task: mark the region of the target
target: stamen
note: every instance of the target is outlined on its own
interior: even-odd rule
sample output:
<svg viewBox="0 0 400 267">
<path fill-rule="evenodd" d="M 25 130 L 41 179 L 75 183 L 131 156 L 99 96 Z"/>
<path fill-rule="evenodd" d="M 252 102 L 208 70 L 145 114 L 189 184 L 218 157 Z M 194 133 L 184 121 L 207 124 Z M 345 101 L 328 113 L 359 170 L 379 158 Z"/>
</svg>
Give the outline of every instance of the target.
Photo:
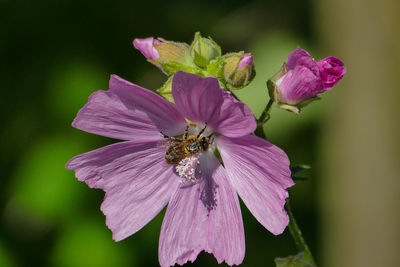
<svg viewBox="0 0 400 267">
<path fill-rule="evenodd" d="M 196 176 L 198 175 L 197 165 L 199 164 L 198 156 L 194 155 L 194 156 L 183 158 L 175 167 L 175 168 L 178 174 L 181 178 L 180 182 L 182 183 L 191 182 L 196 182 L 197 180 Z"/>
</svg>

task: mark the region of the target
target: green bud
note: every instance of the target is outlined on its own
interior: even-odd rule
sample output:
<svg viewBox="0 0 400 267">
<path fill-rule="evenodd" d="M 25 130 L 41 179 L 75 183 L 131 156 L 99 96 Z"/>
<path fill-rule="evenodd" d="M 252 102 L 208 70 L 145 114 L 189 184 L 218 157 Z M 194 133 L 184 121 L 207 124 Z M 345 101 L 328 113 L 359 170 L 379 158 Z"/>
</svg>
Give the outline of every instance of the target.
<svg viewBox="0 0 400 267">
<path fill-rule="evenodd" d="M 206 68 L 210 61 L 217 58 L 221 56 L 221 49 L 219 45 L 209 37 L 210 38 L 203 38 L 199 32 L 195 32 L 194 40 L 191 45 L 190 50 L 190 54 L 193 59 L 193 61 L 197 66 L 202 68 Z"/>
<path fill-rule="evenodd" d="M 223 78 L 226 82 L 229 89 L 240 89 L 248 85 L 252 81 L 255 76 L 255 72 L 253 62 L 253 58 L 251 54 L 241 52 L 239 53 L 234 53 L 228 54 L 224 56 L 223 73 Z"/>
</svg>

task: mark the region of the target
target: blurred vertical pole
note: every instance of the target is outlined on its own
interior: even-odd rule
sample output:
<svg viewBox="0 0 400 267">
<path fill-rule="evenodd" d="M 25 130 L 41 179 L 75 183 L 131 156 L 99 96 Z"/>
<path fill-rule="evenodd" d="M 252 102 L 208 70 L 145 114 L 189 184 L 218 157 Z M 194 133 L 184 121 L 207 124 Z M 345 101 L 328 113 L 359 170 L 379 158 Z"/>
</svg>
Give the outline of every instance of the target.
<svg viewBox="0 0 400 267">
<path fill-rule="evenodd" d="M 328 267 L 400 267 L 400 41 L 400 25 L 399 21 L 400 1 L 396 0 L 367 1 L 363 0 L 315 0 L 315 26 L 322 45 L 323 54 L 337 56 L 343 60 L 348 69 L 348 73 L 340 84 L 324 97 L 330 97 L 324 102 L 329 103 L 328 113 L 321 129 L 323 135 L 320 148 L 322 168 L 318 176 L 320 193 L 320 208 L 323 222 L 321 242 L 323 252 L 321 266 Z"/>
</svg>

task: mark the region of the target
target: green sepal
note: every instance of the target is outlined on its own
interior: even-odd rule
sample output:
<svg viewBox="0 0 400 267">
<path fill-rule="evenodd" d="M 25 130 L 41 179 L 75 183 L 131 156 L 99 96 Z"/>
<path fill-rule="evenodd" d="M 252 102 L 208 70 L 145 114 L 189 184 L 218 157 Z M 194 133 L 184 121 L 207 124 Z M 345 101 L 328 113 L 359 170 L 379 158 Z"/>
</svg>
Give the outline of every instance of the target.
<svg viewBox="0 0 400 267">
<path fill-rule="evenodd" d="M 223 78 L 223 72 L 224 62 L 223 57 L 218 57 L 217 59 L 211 60 L 207 66 L 207 69 L 206 69 L 209 75 L 215 77 L 219 78 Z"/>
<path fill-rule="evenodd" d="M 193 61 L 197 66 L 198 66 L 203 68 L 207 66 L 208 64 L 208 60 L 196 51 L 194 49 L 193 54 L 194 52 Z"/>
<path fill-rule="evenodd" d="M 308 263 L 304 258 L 304 252 L 303 254 L 302 252 L 298 254 L 293 256 L 289 256 L 284 258 L 275 258 L 275 261 L 276 267 L 315 267 L 315 265 Z"/>
<path fill-rule="evenodd" d="M 290 105 L 286 104 L 278 103 L 278 106 L 281 108 L 296 114 L 299 114 L 301 110 L 295 106 Z"/>
<path fill-rule="evenodd" d="M 158 93 L 169 101 L 169 102 L 174 103 L 174 100 L 172 94 L 172 85 L 173 75 L 169 77 L 162 87 L 156 90 L 157 92 Z"/>
<path fill-rule="evenodd" d="M 245 69 L 247 70 L 243 76 L 241 80 L 243 81 L 241 85 L 236 86 L 233 84 L 228 83 L 228 85 L 229 89 L 233 90 L 237 90 L 241 89 L 245 87 L 253 80 L 256 75 L 256 72 L 254 68 L 253 67 L 251 71 L 250 68 L 251 68 L 250 66 L 246 66 L 246 67 L 240 70 Z M 247 74 L 251 73 L 250 74 L 250 75 Z M 238 80 L 240 80 L 239 78 Z"/>
<path fill-rule="evenodd" d="M 312 102 L 317 101 L 315 100 L 320 100 L 320 97 L 316 96 L 306 99 L 295 105 L 291 105 L 280 103 L 278 103 L 278 106 L 288 111 L 298 114 L 301 112 L 301 109 L 308 105 Z"/>
<path fill-rule="evenodd" d="M 268 79 L 266 85 L 267 83 L 267 87 L 270 98 L 274 100 L 275 102 L 276 100 L 276 96 L 275 98 L 276 92 L 276 87 L 275 83 L 272 79 Z"/>
<path fill-rule="evenodd" d="M 321 99 L 320 97 L 316 96 L 309 98 L 302 101 L 296 105 L 299 109 L 300 109 L 308 105 L 313 102 Z"/>
<path fill-rule="evenodd" d="M 188 65 L 177 62 L 169 61 L 171 62 L 159 62 L 159 63 L 163 70 L 164 69 L 167 74 L 170 75 L 174 74 L 175 72 L 180 70 L 185 72 L 197 74 L 201 76 L 205 76 L 204 71 L 192 65 Z"/>
</svg>

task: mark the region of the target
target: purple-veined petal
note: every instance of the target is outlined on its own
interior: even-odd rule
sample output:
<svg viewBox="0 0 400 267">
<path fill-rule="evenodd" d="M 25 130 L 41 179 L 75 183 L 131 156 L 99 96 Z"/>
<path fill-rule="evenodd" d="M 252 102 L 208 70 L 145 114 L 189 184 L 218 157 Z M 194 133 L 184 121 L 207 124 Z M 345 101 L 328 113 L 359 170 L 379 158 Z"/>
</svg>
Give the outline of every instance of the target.
<svg viewBox="0 0 400 267">
<path fill-rule="evenodd" d="M 221 107 L 220 115 L 219 120 L 216 124 L 215 129 L 217 132 L 225 136 L 232 137 L 238 137 L 246 135 L 252 133 L 256 129 L 257 125 L 254 116 L 248 106 L 245 104 L 236 100 L 231 94 L 230 92 L 224 91 L 224 101 Z"/>
<path fill-rule="evenodd" d="M 117 241 L 121 240 L 131 235 L 139 230 L 158 214 L 167 203 L 179 184 L 179 178 L 173 171 L 173 166 L 166 163 L 164 159 L 165 148 L 161 147 L 158 142 L 154 141 L 148 142 L 128 141 L 114 144 L 74 157 L 67 164 L 67 169 L 75 170 L 77 179 L 85 182 L 91 187 L 103 189 L 106 193 L 101 209 L 106 216 L 106 223 L 113 233 L 113 239 Z"/>
<path fill-rule="evenodd" d="M 196 123 L 202 123 L 207 122 L 210 127 L 218 116 L 223 100 L 223 92 L 220 88 L 217 79 L 210 77 L 204 78 L 194 74 L 179 71 L 174 74 L 172 85 L 172 94 L 177 108 L 183 116 Z"/>
<path fill-rule="evenodd" d="M 134 39 L 133 43 L 134 47 L 140 51 L 146 58 L 146 59 L 151 60 L 158 59 L 160 56 L 157 50 L 154 46 L 154 44 L 158 44 L 158 45 L 162 44 L 162 42 L 152 37 L 147 37 L 149 38 L 144 38 L 142 39 L 138 38 Z"/>
<path fill-rule="evenodd" d="M 171 136 L 182 134 L 186 126 L 186 122 L 173 105 L 160 96 L 148 90 L 124 80 L 116 75 L 112 75 L 110 81 L 110 91 L 97 91 L 91 95 L 88 102 L 79 112 L 72 125 L 81 130 L 100 135 L 117 139 L 126 140 L 139 140 L 161 139 L 160 131 Z"/>
<path fill-rule="evenodd" d="M 215 157 L 209 152 L 200 156 L 200 165 L 202 177 L 198 183 L 190 184 L 184 184 L 176 190 L 168 206 L 167 210 L 162 226 L 159 245 L 159 259 L 161 267 L 172 266 L 177 263 L 181 265 L 188 261 L 194 261 L 202 250 L 214 254 L 219 264 L 224 261 L 229 265 L 240 264 L 244 257 L 245 249 L 244 232 L 239 203 L 237 196 L 227 178 L 223 168 Z"/>
<path fill-rule="evenodd" d="M 297 47 L 297 49 L 296 49 L 289 54 L 288 59 L 286 66 L 287 66 L 289 70 L 293 70 L 294 69 L 298 66 L 303 66 L 309 69 L 316 75 L 318 75 L 318 67 L 316 63 L 309 53 L 305 50 L 300 48 L 301 47 Z"/>
<path fill-rule="evenodd" d="M 197 75 L 178 71 L 174 76 L 172 84 L 172 93 L 177 107 L 185 117 L 194 122 L 200 124 L 207 123 L 208 131 L 218 132 L 228 136 L 242 136 L 252 132 L 256 127 L 255 119 L 247 105 L 235 100 L 230 93 L 223 91 L 219 86 L 217 78 L 208 77 L 204 78 Z"/>
<path fill-rule="evenodd" d="M 248 135 L 240 138 L 230 138 L 222 136 L 216 138 L 216 143 L 222 158 L 228 176 L 233 186 L 251 212 L 260 223 L 272 233 L 276 235 L 282 233 L 289 221 L 288 217 L 284 208 L 285 200 L 288 196 L 286 189 L 294 184 L 290 176 L 289 161 L 287 156 L 282 150 L 263 139 L 252 135 Z"/>
<path fill-rule="evenodd" d="M 286 75 L 276 82 L 279 94 L 279 101 L 283 103 L 291 105 L 295 105 L 304 100 L 315 96 L 316 95 L 325 91 L 324 85 L 319 75 L 315 75 L 315 73 L 308 68 L 303 66 L 296 66 L 294 70 L 290 70 Z"/>
</svg>

